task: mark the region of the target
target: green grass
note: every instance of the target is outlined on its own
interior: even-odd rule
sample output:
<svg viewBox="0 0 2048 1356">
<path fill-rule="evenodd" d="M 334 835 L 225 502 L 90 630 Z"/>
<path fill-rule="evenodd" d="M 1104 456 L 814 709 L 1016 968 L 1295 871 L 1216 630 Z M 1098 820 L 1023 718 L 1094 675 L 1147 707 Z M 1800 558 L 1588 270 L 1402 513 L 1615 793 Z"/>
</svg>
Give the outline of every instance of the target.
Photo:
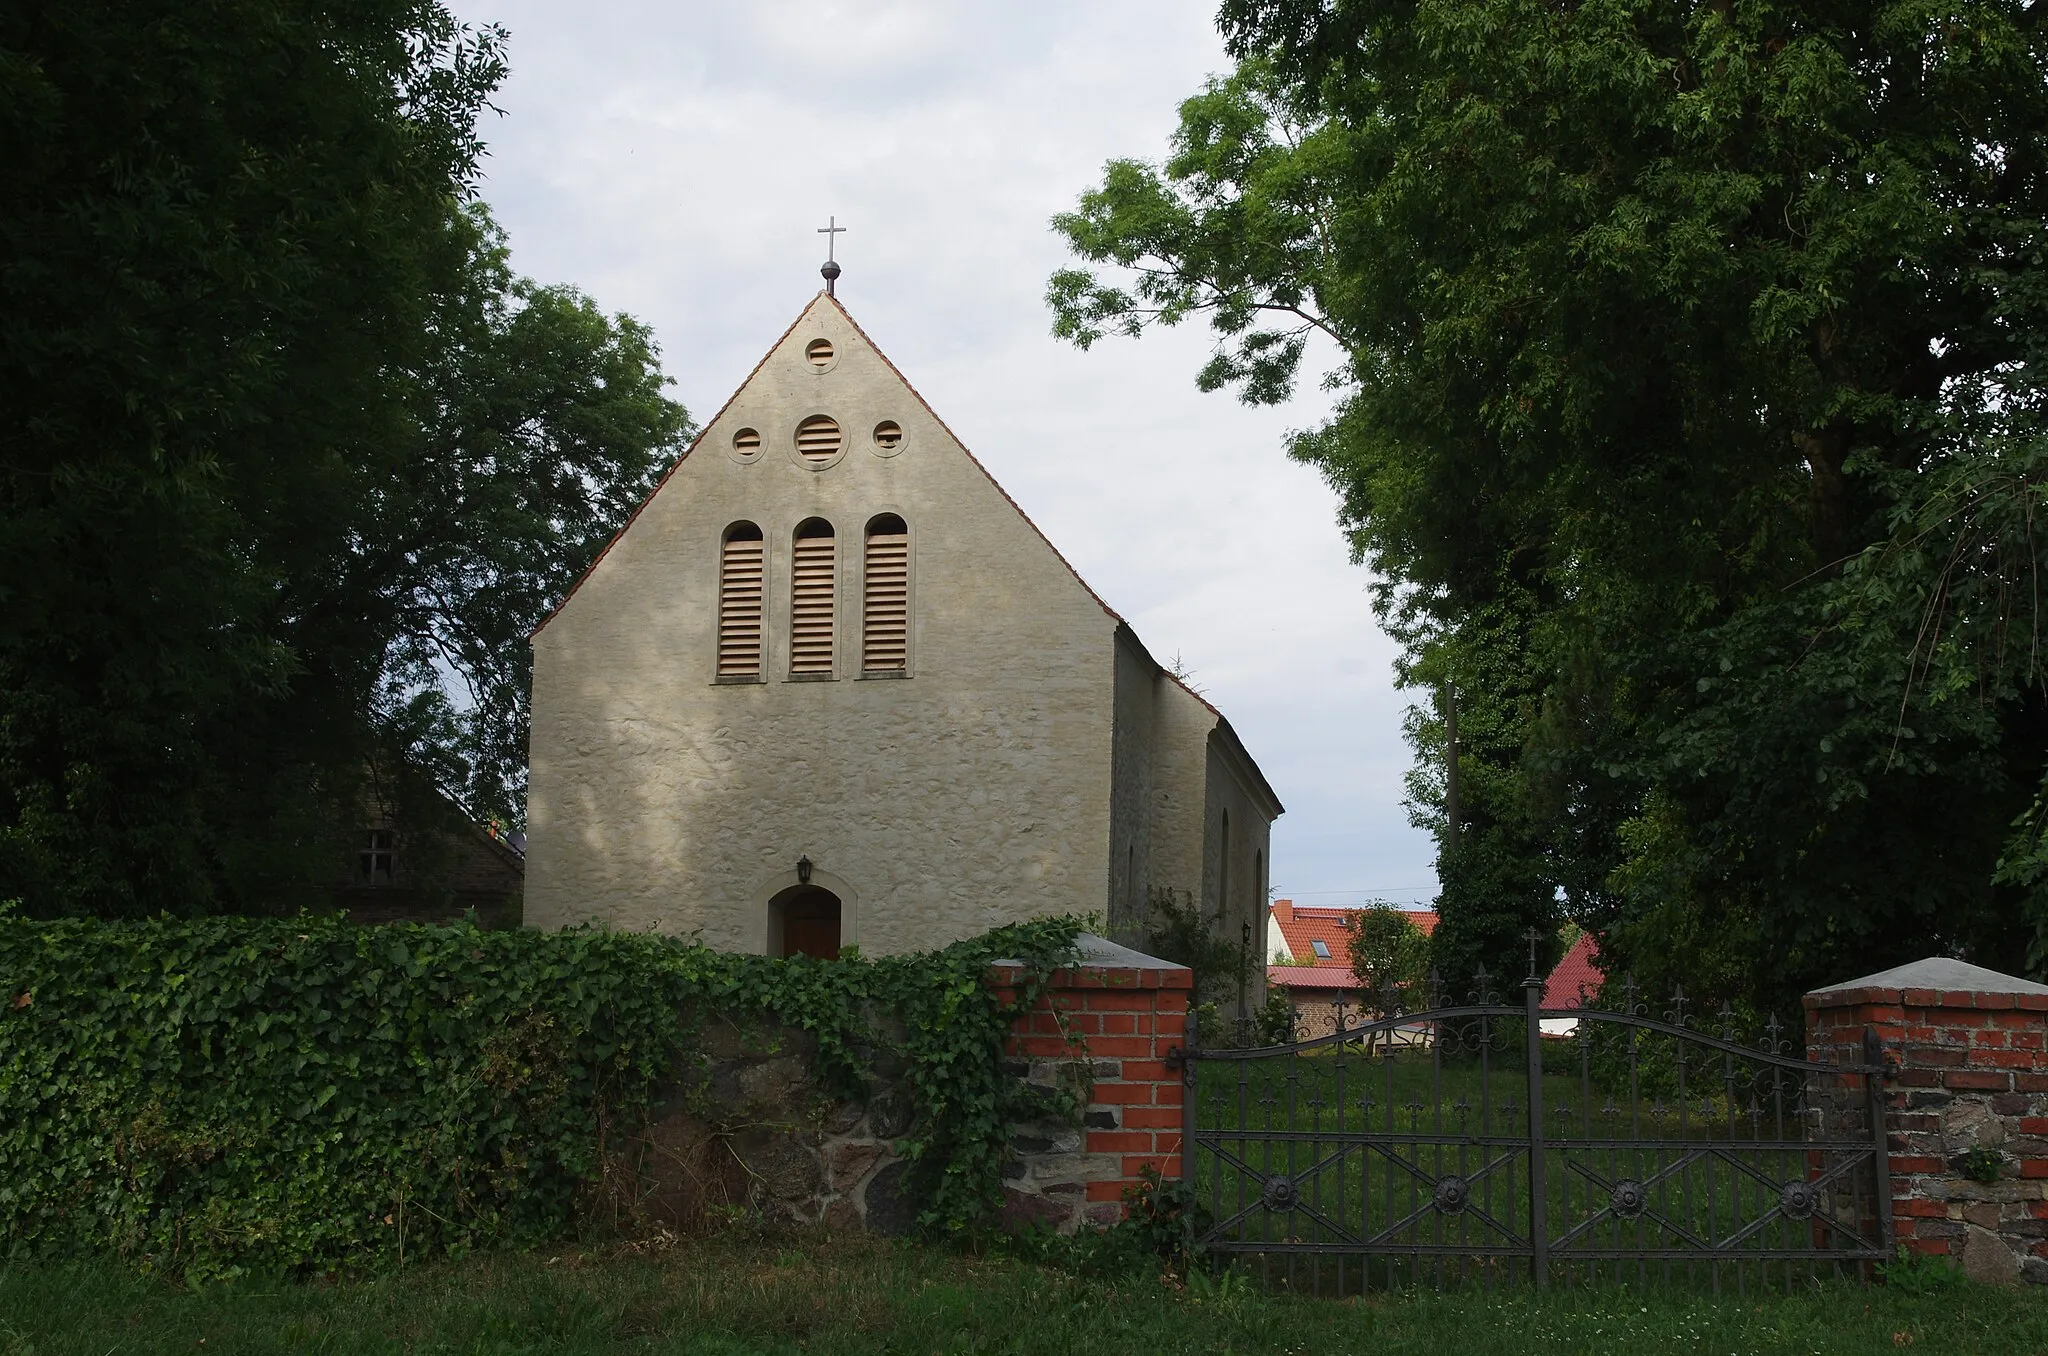
<svg viewBox="0 0 2048 1356">
<path fill-rule="evenodd" d="M 1204 1284 L 1197 1293 L 1157 1279 L 1093 1282 L 1018 1262 L 969 1258 L 925 1247 L 817 1238 L 715 1240 L 654 1255 L 577 1254 L 482 1257 L 354 1283 L 241 1283 L 188 1291 L 105 1266 L 0 1265 L 0 1356 L 133 1356 L 137 1353 L 312 1353 L 318 1356 L 395 1353 L 687 1353 L 697 1356 L 750 1356 L 754 1353 L 998 1353 L 1008 1356 L 1070 1356 L 1081 1352 L 1459 1356 L 1655 1356 L 1662 1354 L 1853 1356 L 1911 1348 L 1951 1356 L 2048 1351 L 2048 1295 L 2026 1290 L 1993 1291 L 1951 1280 L 1917 1296 L 1886 1288 L 1831 1287 L 1739 1302 L 1618 1290 L 1540 1297 L 1526 1291 L 1322 1302 Z"/>
</svg>

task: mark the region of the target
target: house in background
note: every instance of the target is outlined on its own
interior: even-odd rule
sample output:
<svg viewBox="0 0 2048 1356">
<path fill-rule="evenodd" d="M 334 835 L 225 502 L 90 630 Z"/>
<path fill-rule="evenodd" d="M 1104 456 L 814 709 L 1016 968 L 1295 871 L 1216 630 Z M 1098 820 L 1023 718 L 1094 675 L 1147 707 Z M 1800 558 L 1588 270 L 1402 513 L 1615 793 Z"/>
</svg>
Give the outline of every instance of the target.
<svg viewBox="0 0 2048 1356">
<path fill-rule="evenodd" d="M 1297 1038 L 1305 1039 L 1335 1032 L 1340 1006 L 1347 1029 L 1367 1019 L 1359 1005 L 1359 983 L 1351 968 L 1344 920 L 1356 911 L 1348 908 L 1321 908 L 1295 905 L 1290 899 L 1277 899 L 1269 909 L 1267 926 L 1268 988 L 1285 993 L 1295 1014 Z M 1434 932 L 1438 919 L 1432 910 L 1403 910 L 1406 915 L 1426 937 Z"/>
<path fill-rule="evenodd" d="M 1347 1028 L 1362 1024 L 1367 1019 L 1360 1006 L 1360 986 L 1350 967 L 1345 920 L 1354 909 L 1299 907 L 1288 899 L 1278 899 L 1269 910 L 1267 936 L 1269 990 L 1285 992 L 1295 1014 L 1297 1038 L 1306 1039 L 1335 1032 L 1340 1008 Z M 1547 978 L 1541 1006 L 1550 1009 L 1578 1009 L 1598 991 L 1604 977 L 1594 961 L 1595 944 L 1591 934 L 1580 934 Z M 1578 1029 L 1576 1019 L 1549 1018 L 1542 1021 L 1544 1035 L 1570 1036 Z M 1425 936 L 1434 934 L 1439 915 L 1425 910 L 1403 910 Z M 1520 990 L 1503 988 L 1503 1001 L 1518 1002 Z"/>
<path fill-rule="evenodd" d="M 524 876 L 521 836 L 476 823 L 451 800 L 439 796 L 406 812 L 394 798 L 373 791 L 366 799 L 353 845 L 331 894 L 331 904 L 357 923 L 449 922 L 473 911 L 479 925 L 488 929 L 517 928 L 521 922 Z"/>
<path fill-rule="evenodd" d="M 1595 962 L 1596 943 L 1591 934 L 1581 932 L 1548 977 L 1540 1005 L 1547 1009 L 1579 1009 L 1595 996 L 1604 980 L 1604 975 Z M 1569 1036 L 1577 1033 L 1577 1019 L 1547 1018 L 1541 1021 L 1542 1034 L 1552 1036 Z"/>
<path fill-rule="evenodd" d="M 1037 916 L 1097 913 L 1115 936 L 1142 929 L 1154 898 L 1171 891 L 1225 938 L 1256 937 L 1267 896 L 1268 827 L 1283 807 L 1228 720 L 1155 660 L 1130 627 L 1095 594 L 827 291 L 811 302 L 534 636 L 526 922 L 549 928 L 584 922 L 697 936 L 716 949 L 773 954 L 893 953 L 933 948 Z M 1032 435 L 1049 446 L 1070 435 L 1060 412 L 1047 408 Z"/>
</svg>

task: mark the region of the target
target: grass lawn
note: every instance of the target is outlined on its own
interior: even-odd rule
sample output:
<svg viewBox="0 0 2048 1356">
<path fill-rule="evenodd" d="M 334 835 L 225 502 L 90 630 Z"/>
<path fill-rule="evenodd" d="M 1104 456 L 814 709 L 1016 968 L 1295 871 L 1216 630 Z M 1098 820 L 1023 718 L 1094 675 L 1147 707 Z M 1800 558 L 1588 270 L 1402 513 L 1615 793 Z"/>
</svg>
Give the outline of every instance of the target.
<svg viewBox="0 0 2048 1356">
<path fill-rule="evenodd" d="M 1945 1355 L 2048 1352 L 2048 1293 L 1985 1290 L 1956 1282 L 1927 1293 L 1840 1287 L 1740 1302 L 1616 1290 L 1538 1298 L 1524 1291 L 1335 1302 L 1176 1289 L 1155 1280 L 1099 1283 L 1009 1260 L 968 1258 L 914 1245 L 807 1237 L 717 1239 L 651 1255 L 574 1253 L 486 1257 L 351 1283 L 252 1283 L 189 1292 L 105 1266 L 0 1265 L 0 1356 L 112 1356 L 139 1353 L 703 1353 L 1003 1353 L 1015 1356 L 1166 1352 L 1290 1356 L 1535 1353 L 1632 1356 L 1673 1353 L 1859 1355 L 1912 1348 Z"/>
</svg>

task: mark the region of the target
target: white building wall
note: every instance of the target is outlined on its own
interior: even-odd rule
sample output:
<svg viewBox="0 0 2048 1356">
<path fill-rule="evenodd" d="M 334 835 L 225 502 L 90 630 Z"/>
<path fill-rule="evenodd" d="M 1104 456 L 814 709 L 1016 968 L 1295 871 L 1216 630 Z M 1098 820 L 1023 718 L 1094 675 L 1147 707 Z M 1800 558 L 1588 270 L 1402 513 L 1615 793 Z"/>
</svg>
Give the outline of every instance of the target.
<svg viewBox="0 0 2048 1356">
<path fill-rule="evenodd" d="M 617 927 L 694 934 L 721 950 L 765 949 L 768 897 L 793 882 L 799 855 L 842 897 L 844 940 L 874 954 L 935 946 L 1034 915 L 1104 911 L 1109 888 L 1115 621 L 835 305 L 821 297 L 787 334 L 560 611 L 536 636 L 526 919 L 546 928 L 599 919 Z M 912 532 L 912 677 L 859 677 L 859 549 L 866 521 L 883 511 L 902 515 Z M 789 546 L 797 523 L 814 515 L 832 521 L 839 539 L 838 674 L 832 682 L 788 680 Z M 767 682 L 714 683 L 718 548 L 728 524 L 756 521 L 767 539 Z M 847 446 L 836 463 L 817 470 L 794 455 L 797 423 L 820 412 L 838 420 Z M 869 434 L 885 418 L 905 430 L 900 451 L 881 456 Z M 731 453 L 734 432 L 757 428 L 764 447 L 751 462 Z M 805 360 L 805 346 L 823 337 L 837 354 L 824 372 Z"/>
</svg>

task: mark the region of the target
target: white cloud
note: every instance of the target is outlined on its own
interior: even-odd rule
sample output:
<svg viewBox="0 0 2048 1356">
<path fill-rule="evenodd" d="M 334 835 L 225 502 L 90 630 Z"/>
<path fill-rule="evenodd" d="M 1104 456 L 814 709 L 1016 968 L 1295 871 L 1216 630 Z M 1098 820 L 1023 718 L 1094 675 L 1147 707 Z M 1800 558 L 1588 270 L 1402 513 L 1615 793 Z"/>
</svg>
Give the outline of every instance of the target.
<svg viewBox="0 0 2048 1356">
<path fill-rule="evenodd" d="M 570 283 L 653 324 L 681 396 L 701 419 L 713 413 L 817 287 L 826 215 L 852 228 L 839 238 L 840 297 L 955 430 L 1162 660 L 1178 653 L 1240 732 L 1290 809 L 1275 828 L 1272 881 L 1283 892 L 1368 891 L 1425 900 L 1433 893 L 1432 844 L 1408 825 L 1400 801 L 1409 755 L 1398 734 L 1404 698 L 1391 688 L 1392 645 L 1372 621 L 1364 572 L 1348 563 L 1331 491 L 1281 452 L 1285 431 L 1317 422 L 1328 399 L 1312 385 L 1289 407 L 1255 411 L 1192 386 L 1209 341 L 1197 328 L 1079 353 L 1052 340 L 1042 296 L 1047 274 L 1068 261 L 1048 222 L 1095 182 L 1110 157 L 1161 157 L 1180 102 L 1228 63 L 1202 8 L 1160 0 L 989 6 L 958 0 L 762 0 L 740 5 L 455 0 L 464 19 L 507 26 L 513 75 L 499 97 L 484 191 L 511 234 L 517 268 L 544 281 Z"/>
</svg>

